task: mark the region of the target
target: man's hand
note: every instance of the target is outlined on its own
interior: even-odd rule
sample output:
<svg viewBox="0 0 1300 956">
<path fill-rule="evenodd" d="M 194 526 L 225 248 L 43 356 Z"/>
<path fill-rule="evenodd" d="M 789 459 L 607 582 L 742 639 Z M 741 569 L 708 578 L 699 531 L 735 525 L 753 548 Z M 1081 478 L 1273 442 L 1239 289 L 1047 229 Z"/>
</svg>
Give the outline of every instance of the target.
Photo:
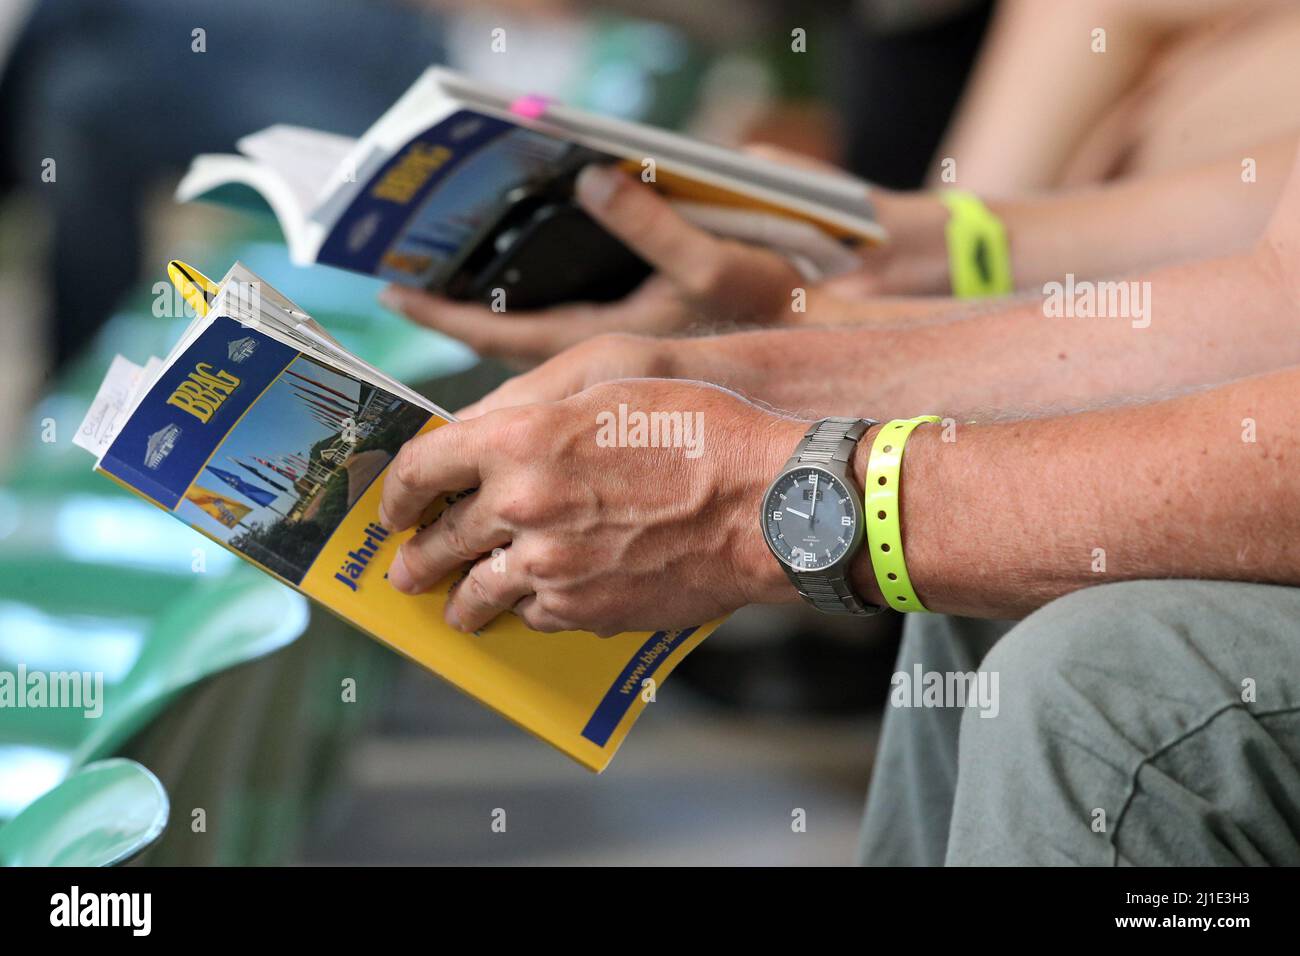
<svg viewBox="0 0 1300 956">
<path fill-rule="evenodd" d="M 805 284 L 796 269 L 781 255 L 759 247 L 719 238 L 687 222 L 651 189 L 608 167 L 590 166 L 582 171 L 576 182 L 576 199 L 593 218 L 656 269 L 655 273 L 627 298 L 613 304 L 569 304 L 536 311 L 509 312 L 497 313 L 482 305 L 452 301 L 409 288 L 389 285 L 380 296 L 383 304 L 420 323 L 462 340 L 481 355 L 498 357 L 520 364 L 533 364 L 602 332 L 631 332 L 660 335 L 683 331 L 702 323 L 709 327 L 739 323 L 768 326 L 790 311 L 792 289 Z"/>
<path fill-rule="evenodd" d="M 421 593 L 466 563 L 472 565 L 447 604 L 447 621 L 461 630 L 476 630 L 512 608 L 531 628 L 544 631 L 583 629 L 602 634 L 695 625 L 750 603 L 798 600 L 795 592 L 762 539 L 758 518 L 762 494 L 805 432 L 806 423 L 768 413 L 723 389 L 697 383 L 645 379 L 597 385 L 562 402 L 504 409 L 443 427 L 407 442 L 388 470 L 383 490 L 381 522 L 397 531 L 412 527 L 439 494 L 478 487 L 403 545 L 389 570 L 389 581 L 402 592 Z"/>
</svg>

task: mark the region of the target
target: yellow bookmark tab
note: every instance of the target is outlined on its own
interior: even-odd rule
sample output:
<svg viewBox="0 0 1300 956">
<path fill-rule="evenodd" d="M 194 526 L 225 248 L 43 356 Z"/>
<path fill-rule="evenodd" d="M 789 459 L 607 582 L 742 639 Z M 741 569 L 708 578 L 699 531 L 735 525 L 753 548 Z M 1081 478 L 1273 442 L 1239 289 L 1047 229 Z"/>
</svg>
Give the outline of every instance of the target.
<svg viewBox="0 0 1300 956">
<path fill-rule="evenodd" d="M 195 311 L 198 316 L 206 315 L 219 290 L 219 286 L 194 267 L 179 260 L 171 260 L 167 268 L 168 276 L 184 299 Z"/>
</svg>

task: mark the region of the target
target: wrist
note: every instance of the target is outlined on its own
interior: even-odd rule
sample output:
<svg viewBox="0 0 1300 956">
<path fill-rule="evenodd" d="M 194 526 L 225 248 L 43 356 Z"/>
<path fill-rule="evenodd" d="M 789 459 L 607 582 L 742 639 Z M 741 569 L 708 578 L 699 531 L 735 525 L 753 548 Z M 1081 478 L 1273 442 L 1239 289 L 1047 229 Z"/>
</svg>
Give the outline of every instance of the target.
<svg viewBox="0 0 1300 956">
<path fill-rule="evenodd" d="M 866 250 L 863 257 L 867 270 L 876 272 L 878 294 L 918 294 L 951 295 L 951 282 L 946 235 L 948 212 L 941 200 L 931 193 L 885 193 L 876 197 L 877 218 L 890 234 L 886 246 Z"/>
<path fill-rule="evenodd" d="M 935 457 L 940 448 L 942 432 L 938 424 L 922 424 L 913 430 L 907 439 L 900 465 L 897 496 L 903 557 L 912 588 L 924 608 L 937 610 L 931 602 L 937 595 L 933 574 L 934 564 L 932 560 L 934 536 L 931 532 L 936 504 L 928 490 L 934 484 L 929 480 L 935 473 Z M 888 606 L 877 579 L 871 552 L 872 543 L 868 538 L 854 563 L 851 576 L 852 583 L 862 598 L 881 606 Z M 888 422 L 871 428 L 859 443 L 852 464 L 852 473 L 859 488 L 865 488 L 867 470 L 875 438 Z"/>
<path fill-rule="evenodd" d="M 881 607 L 886 607 L 887 603 L 877 582 L 872 563 L 868 536 L 864 534 L 862 544 L 850 570 L 850 583 L 862 601 Z M 872 446 L 884 423 L 870 427 L 858 442 L 849 468 L 856 489 L 865 498 L 866 474 Z"/>
<path fill-rule="evenodd" d="M 808 427 L 807 421 L 768 415 L 763 427 L 755 431 L 749 453 L 738 456 L 738 494 L 735 500 L 734 547 L 727 550 L 733 559 L 735 576 L 746 604 L 773 604 L 798 602 L 800 598 L 779 560 L 772 552 L 763 534 L 761 520 L 764 495 L 802 439 Z"/>
</svg>

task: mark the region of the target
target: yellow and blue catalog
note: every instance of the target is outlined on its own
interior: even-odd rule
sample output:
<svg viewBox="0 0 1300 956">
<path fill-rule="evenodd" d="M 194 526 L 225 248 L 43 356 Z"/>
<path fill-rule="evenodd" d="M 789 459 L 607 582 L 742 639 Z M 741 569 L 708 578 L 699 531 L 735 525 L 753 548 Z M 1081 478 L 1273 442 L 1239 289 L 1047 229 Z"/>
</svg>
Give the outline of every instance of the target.
<svg viewBox="0 0 1300 956">
<path fill-rule="evenodd" d="M 477 633 L 460 633 L 443 622 L 443 607 L 457 574 L 423 595 L 404 595 L 384 580 L 396 550 L 418 528 L 397 534 L 384 527 L 377 514 L 386 470 L 401 446 L 418 433 L 447 425 L 452 416 L 345 353 L 304 314 L 263 304 L 257 321 L 232 318 L 218 295 L 211 311 L 197 319 L 170 357 L 136 385 L 132 401 L 117 409 L 92 411 L 100 422 L 112 420 L 97 469 L 469 694 L 594 771 L 604 770 L 657 686 L 713 626 L 626 634 L 606 639 L 587 632 L 538 633 L 507 613 Z M 262 284 L 262 302 L 291 304 Z"/>
</svg>

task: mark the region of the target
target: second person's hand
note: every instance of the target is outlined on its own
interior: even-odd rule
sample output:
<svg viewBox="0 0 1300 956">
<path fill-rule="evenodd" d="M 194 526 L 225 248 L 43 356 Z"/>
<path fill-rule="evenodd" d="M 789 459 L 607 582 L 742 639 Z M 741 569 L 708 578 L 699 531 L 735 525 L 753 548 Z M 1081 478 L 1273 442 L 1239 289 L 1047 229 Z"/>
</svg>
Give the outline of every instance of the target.
<svg viewBox="0 0 1300 956">
<path fill-rule="evenodd" d="M 616 331 L 665 336 L 701 325 L 711 328 L 733 324 L 766 325 L 778 322 L 791 310 L 792 290 L 805 284 L 795 267 L 782 254 L 713 235 L 688 222 L 653 190 L 611 167 L 589 166 L 578 175 L 575 192 L 580 205 L 601 225 L 649 263 L 656 272 L 623 300 L 608 304 L 578 303 L 520 312 L 494 312 L 482 304 L 453 301 L 415 289 L 392 285 L 381 294 L 383 304 L 415 321 L 463 341 L 481 355 L 500 358 L 521 365 L 532 365 L 597 334 Z"/>
</svg>

